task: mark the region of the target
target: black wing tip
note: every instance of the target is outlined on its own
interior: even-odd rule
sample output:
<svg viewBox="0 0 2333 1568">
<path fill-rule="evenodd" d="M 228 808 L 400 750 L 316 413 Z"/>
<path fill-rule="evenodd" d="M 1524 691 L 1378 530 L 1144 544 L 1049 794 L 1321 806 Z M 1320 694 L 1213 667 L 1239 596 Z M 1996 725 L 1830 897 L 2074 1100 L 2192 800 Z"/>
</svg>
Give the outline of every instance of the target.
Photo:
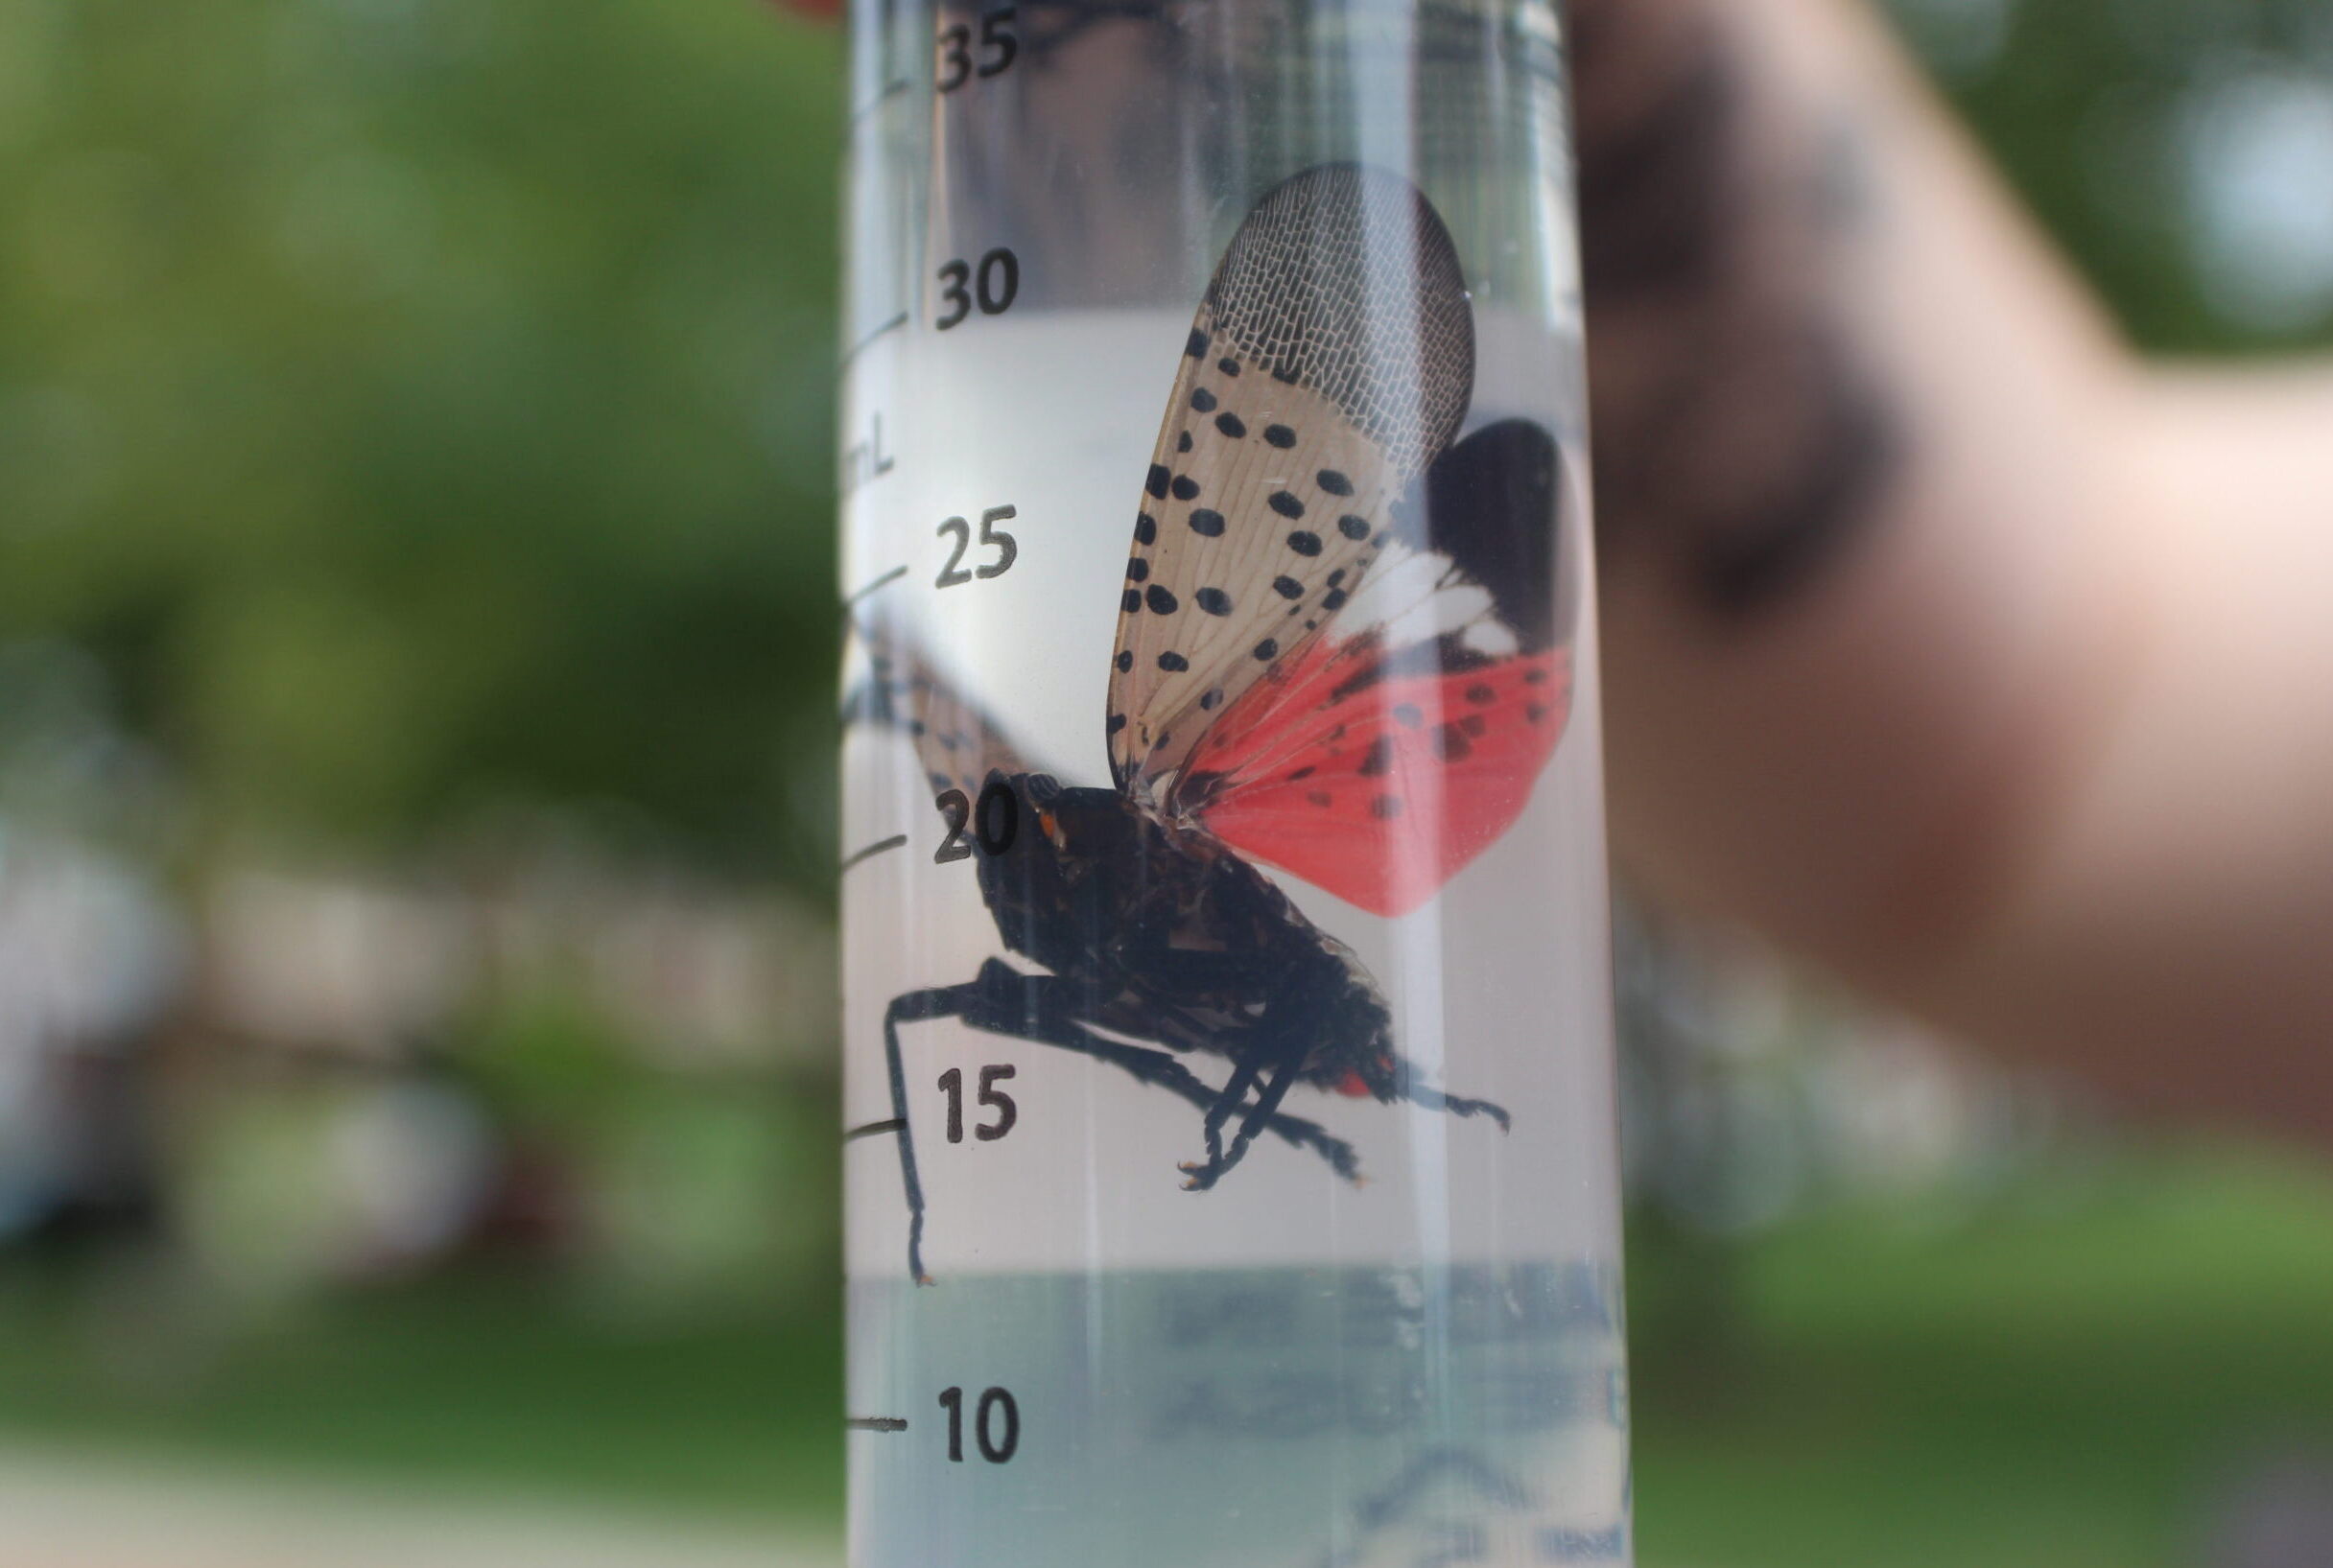
<svg viewBox="0 0 2333 1568">
<path fill-rule="evenodd" d="M 1582 590 L 1575 572 L 1568 572 L 1566 502 L 1566 453 L 1556 433 L 1536 421 L 1517 416 L 1487 424 L 1441 454 L 1402 509 L 1409 543 L 1449 557 L 1467 576 L 1492 593 L 1499 619 L 1516 634 L 1527 653 L 1568 643 L 1576 628 Z"/>
</svg>

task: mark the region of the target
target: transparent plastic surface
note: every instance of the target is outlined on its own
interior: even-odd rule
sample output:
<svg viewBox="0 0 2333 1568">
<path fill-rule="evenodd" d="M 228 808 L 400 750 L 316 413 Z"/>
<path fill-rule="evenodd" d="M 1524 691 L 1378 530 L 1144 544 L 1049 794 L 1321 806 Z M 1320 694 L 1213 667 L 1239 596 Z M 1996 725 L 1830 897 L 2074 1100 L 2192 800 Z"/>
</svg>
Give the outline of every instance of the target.
<svg viewBox="0 0 2333 1568">
<path fill-rule="evenodd" d="M 1630 1556 L 1605 866 L 1579 316 L 1558 18 L 1547 4 L 1029 4 L 971 7 L 860 4 L 856 23 L 844 420 L 846 1082 L 853 1563 L 1150 1566 L 1624 1562 Z"/>
</svg>

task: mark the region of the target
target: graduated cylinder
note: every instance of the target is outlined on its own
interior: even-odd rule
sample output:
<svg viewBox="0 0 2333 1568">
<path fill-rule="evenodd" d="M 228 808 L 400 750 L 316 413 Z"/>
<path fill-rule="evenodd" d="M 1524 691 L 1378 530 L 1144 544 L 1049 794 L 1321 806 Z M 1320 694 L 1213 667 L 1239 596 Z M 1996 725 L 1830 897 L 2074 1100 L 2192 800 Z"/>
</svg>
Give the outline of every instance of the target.
<svg viewBox="0 0 2333 1568">
<path fill-rule="evenodd" d="M 1617 1562 L 1630 1556 L 1606 891 L 1582 352 L 1560 24 L 1550 5 L 1199 0 L 1184 4 L 862 4 L 856 12 L 843 444 L 846 1081 L 853 1562 L 867 1568 Z"/>
</svg>

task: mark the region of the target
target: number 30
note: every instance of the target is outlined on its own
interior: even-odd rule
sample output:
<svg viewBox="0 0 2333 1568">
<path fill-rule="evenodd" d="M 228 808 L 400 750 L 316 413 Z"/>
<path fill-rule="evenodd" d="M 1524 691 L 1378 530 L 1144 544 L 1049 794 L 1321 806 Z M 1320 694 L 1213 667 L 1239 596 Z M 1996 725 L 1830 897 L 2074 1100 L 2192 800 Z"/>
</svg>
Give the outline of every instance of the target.
<svg viewBox="0 0 2333 1568">
<path fill-rule="evenodd" d="M 962 259 L 952 260 L 938 269 L 936 275 L 944 286 L 940 295 L 948 309 L 934 320 L 935 330 L 949 331 L 968 320 L 976 305 L 982 315 L 999 316 L 1008 311 L 1017 297 L 1021 269 L 1016 254 L 1007 247 L 997 247 L 981 255 L 977 269 Z"/>
</svg>

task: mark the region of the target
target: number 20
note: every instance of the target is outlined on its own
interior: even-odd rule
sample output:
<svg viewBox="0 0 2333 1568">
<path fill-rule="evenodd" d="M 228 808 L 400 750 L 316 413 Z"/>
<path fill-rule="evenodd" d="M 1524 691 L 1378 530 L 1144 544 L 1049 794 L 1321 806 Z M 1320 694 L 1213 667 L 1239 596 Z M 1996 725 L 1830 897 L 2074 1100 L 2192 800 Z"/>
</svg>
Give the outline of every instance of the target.
<svg viewBox="0 0 2333 1568">
<path fill-rule="evenodd" d="M 992 859 L 1008 854 L 1017 840 L 1021 803 L 1010 785 L 998 779 L 984 788 L 976 804 L 961 790 L 948 789 L 934 799 L 946 821 L 947 834 L 933 857 L 934 863 L 945 864 L 970 859 L 975 850 L 965 837 L 968 826 L 981 852 Z"/>
</svg>

